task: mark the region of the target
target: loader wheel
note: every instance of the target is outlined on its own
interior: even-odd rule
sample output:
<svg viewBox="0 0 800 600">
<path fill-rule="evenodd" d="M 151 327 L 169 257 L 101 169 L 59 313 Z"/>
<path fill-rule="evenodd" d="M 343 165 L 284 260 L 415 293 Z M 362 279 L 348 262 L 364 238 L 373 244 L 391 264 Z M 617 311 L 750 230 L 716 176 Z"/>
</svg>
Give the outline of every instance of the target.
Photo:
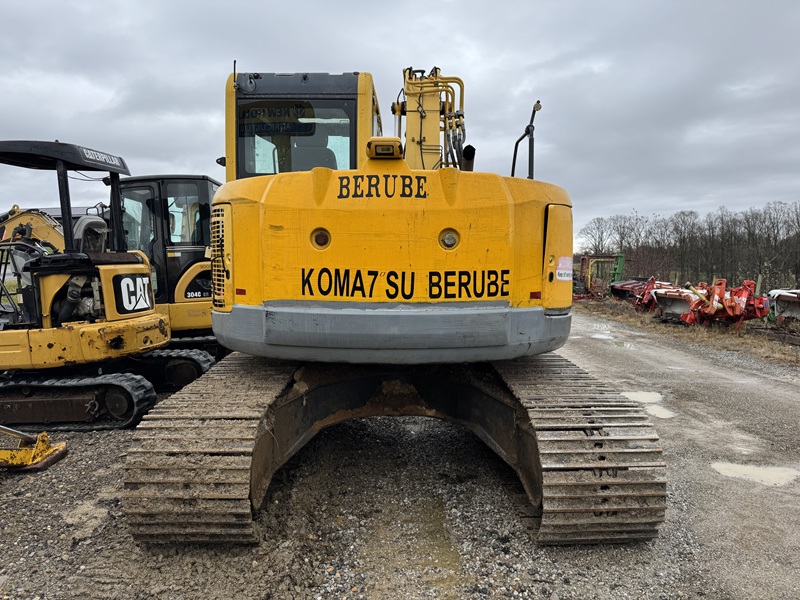
<svg viewBox="0 0 800 600">
<path fill-rule="evenodd" d="M 105 402 L 105 406 L 109 414 L 116 419 L 121 420 L 126 420 L 130 418 L 134 409 L 134 404 L 130 395 L 124 391 L 117 389 L 113 389 L 106 393 Z"/>
</svg>

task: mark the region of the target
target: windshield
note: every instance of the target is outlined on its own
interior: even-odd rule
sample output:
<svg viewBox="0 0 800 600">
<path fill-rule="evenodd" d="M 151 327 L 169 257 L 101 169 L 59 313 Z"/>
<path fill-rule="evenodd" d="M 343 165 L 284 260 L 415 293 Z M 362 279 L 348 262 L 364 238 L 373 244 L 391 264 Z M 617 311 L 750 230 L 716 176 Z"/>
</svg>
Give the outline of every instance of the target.
<svg viewBox="0 0 800 600">
<path fill-rule="evenodd" d="M 123 225 L 125 232 L 128 250 L 142 250 L 152 261 L 152 243 L 155 237 L 155 229 L 154 200 L 156 196 L 156 191 L 152 186 L 147 186 L 127 187 L 122 190 L 123 212 Z"/>
<path fill-rule="evenodd" d="M 237 178 L 294 171 L 306 171 L 316 167 L 325 167 L 333 169 L 350 169 L 354 159 L 355 119 L 355 101 L 345 100 L 313 100 L 262 99 L 258 100 L 240 100 L 238 105 L 237 144 Z"/>
<path fill-rule="evenodd" d="M 210 226 L 209 222 L 210 210 L 207 203 L 201 196 L 200 184 L 195 181 L 179 181 L 166 183 L 166 196 L 169 219 L 168 241 L 170 245 L 208 245 L 210 241 Z"/>
</svg>

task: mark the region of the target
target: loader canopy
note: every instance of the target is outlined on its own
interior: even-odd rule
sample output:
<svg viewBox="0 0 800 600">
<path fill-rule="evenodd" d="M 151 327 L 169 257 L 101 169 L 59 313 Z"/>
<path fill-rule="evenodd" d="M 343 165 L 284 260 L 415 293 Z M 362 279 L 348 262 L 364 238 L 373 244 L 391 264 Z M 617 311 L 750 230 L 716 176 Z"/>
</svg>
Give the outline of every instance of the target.
<svg viewBox="0 0 800 600">
<path fill-rule="evenodd" d="M 27 168 L 45 170 L 56 170 L 58 161 L 62 162 L 67 170 L 92 171 L 100 171 L 128 175 L 129 171 L 123 158 L 77 145 L 58 142 L 40 141 L 0 141 L 0 163 Z"/>
<path fill-rule="evenodd" d="M 124 158 L 77 145 L 58 142 L 40 141 L 0 141 L 0 163 L 32 169 L 57 171 L 61 215 L 63 223 L 71 223 L 73 218 L 68 177 L 68 171 L 101 171 L 109 174 L 112 195 L 119 196 L 119 176 L 130 174 Z M 121 214 L 112 201 L 112 229 L 114 236 L 111 242 L 111 249 L 118 250 L 124 247 L 122 232 Z M 64 253 L 72 253 L 78 251 L 72 228 L 64 227 Z"/>
</svg>

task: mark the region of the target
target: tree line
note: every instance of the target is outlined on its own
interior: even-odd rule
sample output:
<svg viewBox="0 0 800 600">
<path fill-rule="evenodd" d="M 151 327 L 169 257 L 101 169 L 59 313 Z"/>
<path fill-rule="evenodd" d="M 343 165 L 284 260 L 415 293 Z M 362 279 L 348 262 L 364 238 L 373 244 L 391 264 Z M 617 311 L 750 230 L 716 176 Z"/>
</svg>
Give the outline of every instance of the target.
<svg viewBox="0 0 800 600">
<path fill-rule="evenodd" d="M 625 277 L 651 277 L 679 284 L 703 281 L 710 283 L 717 278 L 726 278 L 729 287 L 737 286 L 747 279 L 760 281 L 762 292 L 777 288 L 800 288 L 800 203 L 771 202 L 760 208 L 751 208 L 737 213 L 723 207 L 704 215 L 692 210 L 680 211 L 668 216 L 653 215 L 648 217 L 636 213 L 593 218 L 579 233 L 583 241 L 581 252 L 585 254 L 606 254 L 623 253 L 625 257 Z"/>
</svg>

